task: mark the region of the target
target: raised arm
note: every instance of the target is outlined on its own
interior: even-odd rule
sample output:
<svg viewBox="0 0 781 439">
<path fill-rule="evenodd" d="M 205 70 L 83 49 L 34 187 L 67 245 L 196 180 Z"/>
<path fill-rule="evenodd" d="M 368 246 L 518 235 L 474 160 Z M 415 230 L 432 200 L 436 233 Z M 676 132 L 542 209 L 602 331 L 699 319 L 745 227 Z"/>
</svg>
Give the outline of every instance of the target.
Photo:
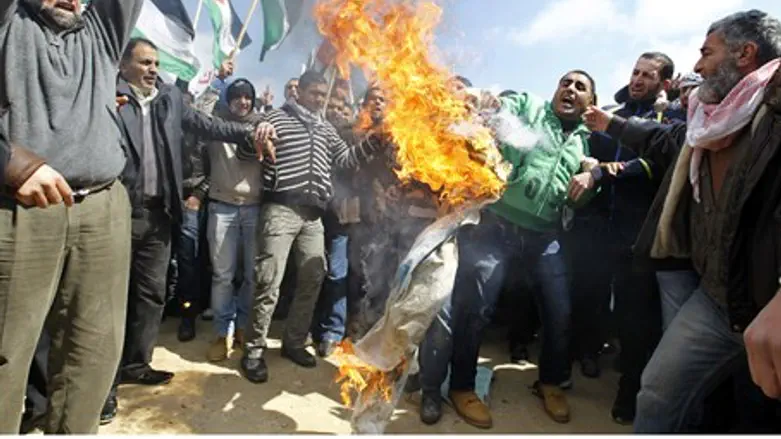
<svg viewBox="0 0 781 439">
<path fill-rule="evenodd" d="M 113 61 L 118 63 L 140 15 L 144 0 L 93 0 L 84 14 L 85 21 L 98 32 L 105 49 Z"/>
<path fill-rule="evenodd" d="M 197 136 L 205 140 L 214 140 L 227 142 L 231 143 L 242 144 L 247 142 L 252 143 L 253 127 L 248 125 L 234 122 L 229 122 L 216 117 L 210 117 L 201 112 L 185 106 L 183 112 L 182 123 L 185 130 L 190 131 Z"/>
</svg>

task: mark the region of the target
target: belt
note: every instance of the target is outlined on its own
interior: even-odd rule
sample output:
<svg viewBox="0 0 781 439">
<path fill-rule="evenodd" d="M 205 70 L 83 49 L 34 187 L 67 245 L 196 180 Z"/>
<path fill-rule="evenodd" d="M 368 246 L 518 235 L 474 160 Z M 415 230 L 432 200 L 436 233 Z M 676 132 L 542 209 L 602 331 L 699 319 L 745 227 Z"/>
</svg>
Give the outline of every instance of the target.
<svg viewBox="0 0 781 439">
<path fill-rule="evenodd" d="M 109 182 L 86 187 L 80 188 L 73 190 L 73 194 L 74 202 L 79 203 L 83 201 L 87 196 L 107 190 L 111 188 L 116 181 L 117 180 L 112 180 Z"/>
</svg>

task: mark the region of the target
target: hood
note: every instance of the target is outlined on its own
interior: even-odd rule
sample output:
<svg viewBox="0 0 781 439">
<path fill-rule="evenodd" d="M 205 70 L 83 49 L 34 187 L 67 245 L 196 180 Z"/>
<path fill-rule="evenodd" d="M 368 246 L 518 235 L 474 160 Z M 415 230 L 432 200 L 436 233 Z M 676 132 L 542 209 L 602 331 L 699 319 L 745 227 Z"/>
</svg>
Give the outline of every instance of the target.
<svg viewBox="0 0 781 439">
<path fill-rule="evenodd" d="M 228 97 L 232 89 L 238 86 L 247 86 L 251 89 L 252 109 L 249 115 L 253 114 L 256 109 L 256 99 L 257 97 L 254 85 L 246 78 L 239 78 L 233 81 L 220 92 L 219 99 L 215 108 L 215 110 L 221 118 L 226 118 L 226 116 L 230 116 L 230 120 L 235 120 L 236 118 L 229 112 L 229 101 Z"/>
</svg>

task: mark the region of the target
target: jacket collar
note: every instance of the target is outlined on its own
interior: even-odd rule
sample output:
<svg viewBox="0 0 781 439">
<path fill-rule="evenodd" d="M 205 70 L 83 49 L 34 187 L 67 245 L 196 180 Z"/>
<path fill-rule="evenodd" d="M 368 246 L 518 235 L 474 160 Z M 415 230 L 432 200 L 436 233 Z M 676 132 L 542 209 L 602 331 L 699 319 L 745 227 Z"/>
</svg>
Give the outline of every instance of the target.
<svg viewBox="0 0 781 439">
<path fill-rule="evenodd" d="M 766 89 L 763 101 L 769 108 L 778 113 L 781 112 L 781 69 L 779 69 L 771 80 Z"/>
<path fill-rule="evenodd" d="M 129 84 L 125 79 L 118 75 L 117 78 L 116 92 L 117 96 L 125 96 L 134 100 L 138 101 Z M 158 77 L 157 83 L 157 87 L 158 91 L 157 97 L 159 97 L 165 92 L 166 84 Z"/>
<path fill-rule="evenodd" d="M 641 101 L 635 101 L 631 100 L 629 92 L 629 86 L 623 86 L 614 96 L 614 100 L 619 104 L 624 105 L 624 107 L 636 110 L 647 111 L 653 110 L 653 104 L 655 103 L 655 99 L 649 99 Z"/>
</svg>

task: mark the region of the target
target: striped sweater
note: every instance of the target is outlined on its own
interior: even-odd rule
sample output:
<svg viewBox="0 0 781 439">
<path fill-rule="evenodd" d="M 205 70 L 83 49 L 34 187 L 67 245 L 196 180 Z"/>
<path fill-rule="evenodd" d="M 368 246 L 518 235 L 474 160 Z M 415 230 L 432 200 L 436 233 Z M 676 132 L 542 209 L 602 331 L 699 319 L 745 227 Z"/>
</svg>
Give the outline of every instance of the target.
<svg viewBox="0 0 781 439">
<path fill-rule="evenodd" d="M 273 164 L 266 158 L 263 171 L 264 200 L 290 206 L 314 207 L 325 210 L 333 195 L 332 174 L 332 167 L 343 168 L 355 168 L 359 163 L 364 162 L 375 152 L 379 150 L 382 143 L 373 139 L 367 139 L 354 145 L 348 145 L 338 134 L 335 128 L 328 122 L 311 129 L 298 118 L 293 111 L 284 106 L 279 109 L 261 115 L 260 120 L 274 126 L 279 140 L 275 141 L 276 151 L 276 160 Z M 257 160 L 256 152 L 251 144 L 242 144 L 237 151 L 238 158 L 246 160 Z"/>
</svg>

